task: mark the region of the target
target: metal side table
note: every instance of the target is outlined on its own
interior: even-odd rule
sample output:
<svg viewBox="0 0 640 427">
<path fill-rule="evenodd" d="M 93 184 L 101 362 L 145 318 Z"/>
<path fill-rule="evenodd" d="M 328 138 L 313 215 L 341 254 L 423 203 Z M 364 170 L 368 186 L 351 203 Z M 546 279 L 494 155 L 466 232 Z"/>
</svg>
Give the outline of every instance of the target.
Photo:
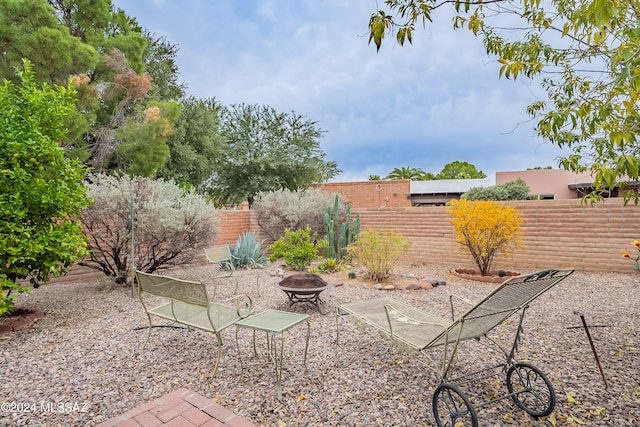
<svg viewBox="0 0 640 427">
<path fill-rule="evenodd" d="M 309 315 L 288 312 L 276 310 L 268 310 L 263 312 L 243 319 L 235 323 L 236 329 L 236 343 L 238 350 L 242 371 L 244 371 L 244 366 L 241 355 L 238 333 L 240 328 L 245 328 L 253 330 L 253 341 L 254 355 L 257 356 L 255 335 L 256 331 L 262 331 L 267 333 L 267 343 L 270 362 L 274 364 L 276 379 L 276 386 L 278 398 L 281 398 L 282 390 L 281 391 L 282 369 L 284 354 L 284 333 L 295 326 L 306 321 L 307 325 L 307 329 L 303 362 L 306 372 L 306 361 L 308 349 L 310 333 Z M 280 343 L 279 350 L 276 341 L 276 337 L 280 335 Z"/>
</svg>

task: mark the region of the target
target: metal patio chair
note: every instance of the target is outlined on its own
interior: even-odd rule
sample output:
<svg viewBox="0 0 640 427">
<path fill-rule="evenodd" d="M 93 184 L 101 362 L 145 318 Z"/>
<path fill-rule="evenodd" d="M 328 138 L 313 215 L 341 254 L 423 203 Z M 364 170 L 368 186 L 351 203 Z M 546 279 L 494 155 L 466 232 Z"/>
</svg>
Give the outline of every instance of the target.
<svg viewBox="0 0 640 427">
<path fill-rule="evenodd" d="M 476 410 L 497 401 L 510 398 L 522 409 L 534 417 L 543 417 L 551 414 L 555 406 L 555 392 L 547 377 L 536 367 L 527 363 L 513 361 L 520 339 L 525 311 L 533 300 L 573 273 L 572 269 L 559 270 L 551 269 L 507 279 L 486 297 L 471 308 L 458 319 L 454 319 L 453 296 L 450 297 L 452 321 L 428 313 L 417 308 L 390 298 L 382 298 L 343 304 L 336 307 L 338 319 L 344 316 L 349 316 L 384 333 L 394 341 L 424 354 L 428 366 L 440 377 L 440 384 L 434 392 L 432 404 L 435 419 L 438 426 L 478 426 Z M 471 338 L 488 340 L 504 354 L 505 361 L 494 366 L 487 367 L 456 378 L 451 377 L 460 343 Z M 507 394 L 479 403 L 473 404 L 467 396 L 455 383 L 463 381 L 500 367 L 506 374 Z M 519 312 L 519 320 L 511 349 L 503 348 L 487 334 L 507 319 Z M 427 351 L 438 347 L 442 349 L 439 361 Z"/>
<path fill-rule="evenodd" d="M 233 256 L 228 245 L 220 245 L 212 247 L 205 248 L 205 255 L 207 260 L 210 265 L 217 265 L 218 268 L 214 270 L 210 270 L 210 277 L 213 281 L 214 287 L 213 298 L 215 298 L 218 283 L 220 279 L 233 279 L 235 283 L 234 296 L 238 293 L 239 277 L 248 274 L 256 274 L 256 288 L 258 296 L 260 295 L 260 287 L 259 283 L 260 279 L 260 274 L 256 269 L 244 270 L 236 270 L 233 261 Z"/>
</svg>

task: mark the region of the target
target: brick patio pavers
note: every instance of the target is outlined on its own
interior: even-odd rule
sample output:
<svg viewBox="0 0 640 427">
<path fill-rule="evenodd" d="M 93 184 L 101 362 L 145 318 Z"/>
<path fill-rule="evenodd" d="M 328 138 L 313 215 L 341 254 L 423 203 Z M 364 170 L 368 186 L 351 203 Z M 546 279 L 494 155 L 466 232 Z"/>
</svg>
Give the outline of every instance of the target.
<svg viewBox="0 0 640 427">
<path fill-rule="evenodd" d="M 99 424 L 95 427 L 155 427 L 159 426 L 168 427 L 174 426 L 187 427 L 258 427 L 245 418 L 236 415 L 231 411 L 203 396 L 186 388 L 180 388 L 166 395 L 124 413 Z"/>
</svg>

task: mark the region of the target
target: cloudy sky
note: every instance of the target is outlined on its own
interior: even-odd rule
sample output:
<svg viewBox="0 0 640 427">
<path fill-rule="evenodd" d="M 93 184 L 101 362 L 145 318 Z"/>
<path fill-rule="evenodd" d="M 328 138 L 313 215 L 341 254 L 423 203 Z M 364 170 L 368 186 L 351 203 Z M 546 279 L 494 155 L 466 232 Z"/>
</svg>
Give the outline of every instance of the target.
<svg viewBox="0 0 640 427">
<path fill-rule="evenodd" d="M 115 5 L 137 20 L 141 26 L 177 45 L 180 80 L 188 86 L 188 93 L 200 98 L 214 98 L 223 104 L 264 104 L 282 112 L 295 112 L 315 122 L 325 133 L 320 143 L 329 160 L 336 161 L 343 173 L 332 181 L 366 181 L 370 175 L 386 176 L 394 167 L 416 167 L 436 174 L 446 164 L 456 160 L 470 162 L 493 179 L 496 171 L 521 170 L 538 166 L 556 166 L 560 150 L 535 136 L 533 126 L 526 114 L 526 106 L 541 93 L 535 82 L 498 79 L 498 63 L 486 56 L 480 41 L 466 31 L 451 29 L 451 11 L 443 9 L 435 15 L 435 22 L 416 32 L 412 45 L 401 47 L 388 37 L 379 52 L 368 41 L 367 25 L 369 18 L 380 6 L 375 0 L 112 0 Z"/>
</svg>

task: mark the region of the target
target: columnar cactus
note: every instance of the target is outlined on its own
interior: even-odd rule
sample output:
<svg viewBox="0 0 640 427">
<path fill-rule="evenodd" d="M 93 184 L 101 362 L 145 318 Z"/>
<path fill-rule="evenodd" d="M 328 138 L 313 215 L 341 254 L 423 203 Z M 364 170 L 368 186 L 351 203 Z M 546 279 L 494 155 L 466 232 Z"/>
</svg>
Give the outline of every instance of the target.
<svg viewBox="0 0 640 427">
<path fill-rule="evenodd" d="M 350 209 L 351 205 L 347 203 L 346 210 L 346 221 L 339 226 L 339 198 L 336 194 L 333 210 L 329 207 L 326 208 L 324 219 L 325 233 L 325 239 L 329 243 L 325 248 L 325 258 L 333 258 L 339 260 L 343 258 L 346 254 L 346 249 L 349 244 L 355 240 L 360 228 L 360 217 L 358 213 L 355 219 L 351 221 Z"/>
</svg>

